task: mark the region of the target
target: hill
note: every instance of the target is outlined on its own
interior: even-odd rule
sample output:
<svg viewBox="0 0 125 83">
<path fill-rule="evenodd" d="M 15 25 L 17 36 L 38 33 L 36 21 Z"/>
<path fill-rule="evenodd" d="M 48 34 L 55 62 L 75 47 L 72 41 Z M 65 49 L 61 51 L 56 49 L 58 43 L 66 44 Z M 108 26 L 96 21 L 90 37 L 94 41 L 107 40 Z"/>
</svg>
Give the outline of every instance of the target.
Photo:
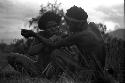
<svg viewBox="0 0 125 83">
<path fill-rule="evenodd" d="M 117 30 L 109 32 L 109 34 L 108 32 L 109 36 L 114 37 L 112 38 L 116 37 L 116 38 L 125 40 L 125 29 L 117 29 Z"/>
</svg>

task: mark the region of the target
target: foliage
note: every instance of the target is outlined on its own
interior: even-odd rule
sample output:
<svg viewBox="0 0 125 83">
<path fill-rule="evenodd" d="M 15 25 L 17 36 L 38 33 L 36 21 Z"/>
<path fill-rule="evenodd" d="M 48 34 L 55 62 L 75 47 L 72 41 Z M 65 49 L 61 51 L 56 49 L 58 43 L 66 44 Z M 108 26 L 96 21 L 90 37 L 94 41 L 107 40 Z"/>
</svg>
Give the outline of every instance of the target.
<svg viewBox="0 0 125 83">
<path fill-rule="evenodd" d="M 39 15 L 34 18 L 33 17 L 30 21 L 29 19 L 29 27 L 33 25 L 34 24 L 36 25 L 32 27 L 34 28 L 33 29 L 37 30 L 38 31 L 39 30 L 37 24 L 37 23 L 39 19 L 44 13 L 48 11 L 52 11 L 56 13 L 57 14 L 62 15 L 60 16 L 64 16 L 64 12 L 63 9 L 60 8 L 61 4 L 62 3 L 57 3 L 57 1 L 54 2 L 56 3 L 48 3 L 46 6 L 42 5 L 41 4 L 41 9 L 39 11 Z"/>
<path fill-rule="evenodd" d="M 4 51 L 6 46 L 8 45 L 4 43 L 0 43 L 0 51 Z"/>
<path fill-rule="evenodd" d="M 123 81 L 123 71 L 125 67 L 124 68 L 124 64 L 123 64 L 125 59 L 124 52 L 125 46 L 124 48 L 125 42 L 125 41 L 120 39 L 109 37 L 105 39 L 106 43 L 105 48 L 106 46 L 106 55 L 105 68 L 113 68 L 114 72 L 115 72 L 113 76 L 115 78 L 118 80 Z"/>
<path fill-rule="evenodd" d="M 102 34 L 105 34 L 107 29 L 106 25 L 103 24 L 103 23 L 99 23 L 97 24 L 98 28 Z"/>
</svg>

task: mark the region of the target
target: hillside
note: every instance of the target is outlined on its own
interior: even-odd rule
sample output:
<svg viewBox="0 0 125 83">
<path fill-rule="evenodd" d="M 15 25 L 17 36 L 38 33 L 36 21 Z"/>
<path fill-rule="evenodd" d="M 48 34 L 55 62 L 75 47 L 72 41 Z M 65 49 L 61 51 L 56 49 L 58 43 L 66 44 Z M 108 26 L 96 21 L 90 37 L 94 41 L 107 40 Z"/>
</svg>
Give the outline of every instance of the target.
<svg viewBox="0 0 125 83">
<path fill-rule="evenodd" d="M 109 33 L 110 36 L 115 37 L 119 39 L 121 39 L 125 40 L 125 29 L 117 29 L 117 30 L 110 32 Z"/>
</svg>

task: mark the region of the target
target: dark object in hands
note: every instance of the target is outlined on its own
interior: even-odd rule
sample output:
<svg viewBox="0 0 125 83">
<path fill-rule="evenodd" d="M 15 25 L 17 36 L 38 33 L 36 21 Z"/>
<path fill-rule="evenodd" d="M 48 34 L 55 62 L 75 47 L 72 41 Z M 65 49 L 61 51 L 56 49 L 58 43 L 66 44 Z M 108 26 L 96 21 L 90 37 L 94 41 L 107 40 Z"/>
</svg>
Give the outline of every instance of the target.
<svg viewBox="0 0 125 83">
<path fill-rule="evenodd" d="M 33 30 L 21 29 L 21 35 L 25 37 L 26 38 L 32 37 L 35 36 L 35 32 L 31 31 Z"/>
</svg>

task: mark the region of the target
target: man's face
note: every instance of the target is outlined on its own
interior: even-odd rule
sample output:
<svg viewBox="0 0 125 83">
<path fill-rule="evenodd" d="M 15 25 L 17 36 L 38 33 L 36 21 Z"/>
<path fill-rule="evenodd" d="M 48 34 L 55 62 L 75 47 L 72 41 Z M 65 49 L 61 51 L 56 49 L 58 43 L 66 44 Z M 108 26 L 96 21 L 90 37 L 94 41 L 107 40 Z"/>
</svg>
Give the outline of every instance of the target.
<svg viewBox="0 0 125 83">
<path fill-rule="evenodd" d="M 66 22 L 68 27 L 69 31 L 74 32 L 77 30 L 78 24 L 78 23 L 67 20 Z"/>
<path fill-rule="evenodd" d="M 57 27 L 57 23 L 54 21 L 50 21 L 46 24 L 47 26 L 46 25 L 47 29 L 47 31 L 50 32 L 48 33 L 52 35 L 56 33 L 58 29 Z"/>
<path fill-rule="evenodd" d="M 58 33 L 58 27 L 56 26 L 57 27 L 52 27 L 47 29 L 49 33 L 53 35 L 54 34 Z"/>
</svg>

